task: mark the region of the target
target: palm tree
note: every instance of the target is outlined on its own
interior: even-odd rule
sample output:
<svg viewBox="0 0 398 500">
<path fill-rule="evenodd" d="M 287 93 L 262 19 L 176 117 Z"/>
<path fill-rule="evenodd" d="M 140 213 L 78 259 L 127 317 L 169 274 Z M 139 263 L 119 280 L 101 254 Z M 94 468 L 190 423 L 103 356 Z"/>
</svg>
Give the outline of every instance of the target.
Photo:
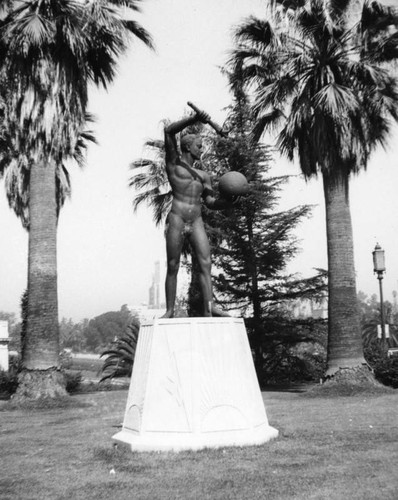
<svg viewBox="0 0 398 500">
<path fill-rule="evenodd" d="M 106 87 L 114 78 L 117 59 L 127 48 L 130 38 L 137 37 L 147 45 L 152 46 L 150 35 L 133 20 L 127 20 L 121 15 L 123 7 L 133 11 L 138 11 L 138 0 L 89 0 L 78 2 L 71 0 L 30 0 L 23 2 L 15 1 L 0 25 L 0 67 L 9 76 L 6 122 L 16 148 L 28 159 L 23 165 L 29 169 L 29 244 L 27 326 L 21 381 L 17 394 L 22 398 L 39 398 L 64 394 L 64 384 L 58 370 L 59 360 L 56 245 L 57 223 L 56 173 L 63 160 L 72 156 L 84 125 L 88 98 L 88 86 L 90 82 Z"/>
<path fill-rule="evenodd" d="M 133 188 L 136 192 L 133 201 L 133 208 L 136 212 L 142 204 L 147 204 L 152 211 L 152 215 L 156 225 L 160 225 L 165 219 L 171 206 L 172 198 L 171 188 L 166 175 L 164 142 L 159 140 L 148 140 L 144 145 L 149 157 L 136 160 L 130 164 L 130 168 L 133 172 L 129 181 L 129 187 Z"/>
<path fill-rule="evenodd" d="M 18 150 L 13 142 L 13 137 L 6 131 L 0 131 L 0 168 L 4 178 L 4 185 L 9 206 L 20 220 L 22 225 L 25 229 L 29 230 L 29 197 L 30 175 L 31 160 L 22 152 Z M 57 218 L 66 200 L 71 194 L 71 183 L 69 171 L 65 162 L 62 162 L 56 165 L 55 180 L 57 212 Z M 81 169 L 86 165 L 86 157 L 85 153 L 89 142 L 97 144 L 95 137 L 91 131 L 87 130 L 81 132 L 75 146 L 75 151 L 73 155 L 73 159 Z M 92 116 L 87 113 L 84 121 L 89 122 L 94 121 Z"/>
<path fill-rule="evenodd" d="M 378 144 L 384 144 L 390 130 L 392 120 L 398 120 L 398 95 L 397 82 L 387 64 L 398 57 L 398 37 L 389 27 L 397 23 L 397 17 L 392 10 L 375 3 L 364 5 L 360 23 L 351 28 L 347 22 L 343 2 L 325 3 L 321 0 L 311 0 L 278 25 L 251 17 L 236 30 L 236 47 L 230 61 L 238 85 L 241 78 L 253 92 L 253 105 L 256 121 L 253 131 L 253 140 L 259 140 L 266 131 L 278 130 L 277 144 L 281 152 L 293 161 L 296 156 L 306 179 L 322 174 L 325 198 L 328 251 L 329 297 L 328 377 L 341 369 L 361 367 L 364 363 L 359 316 L 356 295 L 352 229 L 349 201 L 349 180 L 351 175 L 366 167 L 370 154 Z"/>
</svg>

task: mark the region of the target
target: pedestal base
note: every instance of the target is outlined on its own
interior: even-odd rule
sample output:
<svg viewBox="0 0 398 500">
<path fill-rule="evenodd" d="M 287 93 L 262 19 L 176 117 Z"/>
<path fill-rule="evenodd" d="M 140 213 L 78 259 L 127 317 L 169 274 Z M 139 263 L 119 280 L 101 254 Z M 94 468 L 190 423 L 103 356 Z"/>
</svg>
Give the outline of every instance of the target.
<svg viewBox="0 0 398 500">
<path fill-rule="evenodd" d="M 234 318 L 179 318 L 175 319 L 157 319 L 141 326 L 122 430 L 113 437 L 117 441 L 127 444 L 135 451 L 194 450 L 211 447 L 258 445 L 278 436 L 278 431 L 269 426 L 251 355 L 243 320 Z"/>
</svg>

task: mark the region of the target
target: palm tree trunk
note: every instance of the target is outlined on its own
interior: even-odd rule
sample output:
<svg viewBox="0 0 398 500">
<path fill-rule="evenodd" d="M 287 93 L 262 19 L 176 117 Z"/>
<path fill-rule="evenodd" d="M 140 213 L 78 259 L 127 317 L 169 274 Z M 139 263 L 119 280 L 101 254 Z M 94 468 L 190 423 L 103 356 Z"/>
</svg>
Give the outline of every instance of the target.
<svg viewBox="0 0 398 500">
<path fill-rule="evenodd" d="M 354 264 L 353 243 L 353 236 L 349 201 L 348 180 L 332 180 L 324 173 L 324 190 L 326 206 L 326 221 L 328 246 L 329 294 L 329 331 L 327 361 L 328 366 L 326 375 L 331 376 L 341 369 L 361 367 L 365 362 L 363 355 L 363 349 L 356 289 L 356 280 Z"/>
<path fill-rule="evenodd" d="M 46 162 L 42 161 L 32 166 L 30 174 L 30 191 L 29 212 L 30 216 L 29 237 L 28 280 L 28 298 L 26 332 L 22 363 L 23 370 L 20 376 L 20 382 L 16 396 L 17 399 L 39 399 L 66 395 L 63 378 L 59 370 L 59 334 L 58 317 L 56 248 L 57 226 L 56 192 L 55 183 L 55 165 L 53 161 Z"/>
</svg>

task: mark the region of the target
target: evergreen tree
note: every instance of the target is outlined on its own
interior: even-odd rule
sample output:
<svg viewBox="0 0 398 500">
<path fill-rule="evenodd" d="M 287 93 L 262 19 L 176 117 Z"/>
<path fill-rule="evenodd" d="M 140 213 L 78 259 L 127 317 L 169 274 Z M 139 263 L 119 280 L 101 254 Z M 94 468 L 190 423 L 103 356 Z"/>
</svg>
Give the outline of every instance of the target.
<svg viewBox="0 0 398 500">
<path fill-rule="evenodd" d="M 226 308 L 238 310 L 246 320 L 251 346 L 254 352 L 258 371 L 262 371 L 266 353 L 274 343 L 290 345 L 310 338 L 307 330 L 294 324 L 285 305 L 289 299 L 321 296 L 325 288 L 324 272 L 319 271 L 315 277 L 304 280 L 286 273 L 286 264 L 298 251 L 298 241 L 292 232 L 302 220 L 310 215 L 311 207 L 306 205 L 281 211 L 277 209 L 281 189 L 288 177 L 270 177 L 271 151 L 267 145 L 251 142 L 248 138 L 252 123 L 244 93 L 235 92 L 235 102 L 227 122 L 228 138 L 214 138 L 204 161 L 217 178 L 227 171 L 237 171 L 245 175 L 251 186 L 250 194 L 242 199 L 233 209 L 221 212 L 205 211 L 205 218 L 212 243 L 212 258 L 215 270 L 213 278 L 218 299 Z"/>
</svg>

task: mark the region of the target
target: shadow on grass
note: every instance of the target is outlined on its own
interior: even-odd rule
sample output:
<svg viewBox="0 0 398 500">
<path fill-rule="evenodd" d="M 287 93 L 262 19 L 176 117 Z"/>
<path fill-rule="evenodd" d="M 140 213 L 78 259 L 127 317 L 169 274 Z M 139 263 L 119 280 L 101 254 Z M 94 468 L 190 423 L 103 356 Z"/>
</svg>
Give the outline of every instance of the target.
<svg viewBox="0 0 398 500">
<path fill-rule="evenodd" d="M 314 387 L 314 383 L 283 383 L 285 384 L 280 384 L 266 385 L 261 387 L 261 392 L 274 392 L 295 393 L 304 393 L 308 391 L 313 387 Z"/>
</svg>

